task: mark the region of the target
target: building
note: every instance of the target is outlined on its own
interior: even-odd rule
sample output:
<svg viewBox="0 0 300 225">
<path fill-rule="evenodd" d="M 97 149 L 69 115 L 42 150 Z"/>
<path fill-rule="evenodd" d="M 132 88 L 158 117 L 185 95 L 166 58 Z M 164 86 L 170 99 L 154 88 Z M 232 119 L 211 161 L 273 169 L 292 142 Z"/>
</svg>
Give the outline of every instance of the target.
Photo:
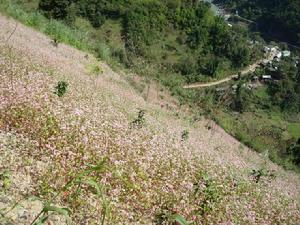
<svg viewBox="0 0 300 225">
<path fill-rule="evenodd" d="M 226 21 L 232 16 L 230 14 L 226 14 L 223 16 Z"/>
<path fill-rule="evenodd" d="M 290 51 L 286 50 L 285 49 L 282 53 L 283 57 L 290 57 L 291 53 Z"/>
<path fill-rule="evenodd" d="M 282 52 L 276 52 L 276 56 L 274 57 L 278 57 L 276 58 L 281 59 L 282 55 Z"/>
<path fill-rule="evenodd" d="M 264 46 L 264 52 L 267 53 L 271 50 L 270 49 L 268 46 Z"/>
<path fill-rule="evenodd" d="M 271 80 L 272 78 L 272 76 L 270 75 L 262 75 L 262 77 L 261 78 L 266 81 L 267 80 Z"/>
<path fill-rule="evenodd" d="M 269 60 L 265 59 L 264 60 L 263 59 L 261 63 L 260 63 L 262 66 L 266 66 L 270 63 Z"/>
</svg>

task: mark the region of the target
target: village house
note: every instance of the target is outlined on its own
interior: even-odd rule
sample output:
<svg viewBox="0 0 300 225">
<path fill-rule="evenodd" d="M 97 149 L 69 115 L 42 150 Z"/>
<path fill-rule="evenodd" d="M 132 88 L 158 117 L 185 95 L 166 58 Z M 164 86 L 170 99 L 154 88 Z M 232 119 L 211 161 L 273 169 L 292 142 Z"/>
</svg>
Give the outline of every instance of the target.
<svg viewBox="0 0 300 225">
<path fill-rule="evenodd" d="M 283 57 L 290 57 L 291 53 L 290 51 L 286 50 L 285 49 L 282 53 Z"/>
<path fill-rule="evenodd" d="M 263 81 L 268 81 L 272 80 L 272 76 L 270 75 L 262 75 L 261 78 Z"/>
</svg>

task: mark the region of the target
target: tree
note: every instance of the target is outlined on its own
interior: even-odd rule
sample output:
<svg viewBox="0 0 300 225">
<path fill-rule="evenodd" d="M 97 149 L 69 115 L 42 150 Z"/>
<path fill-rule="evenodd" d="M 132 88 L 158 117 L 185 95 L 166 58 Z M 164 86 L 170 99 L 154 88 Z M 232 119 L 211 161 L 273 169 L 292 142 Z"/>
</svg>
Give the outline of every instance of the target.
<svg viewBox="0 0 300 225">
<path fill-rule="evenodd" d="M 93 26 L 96 27 L 96 28 L 101 26 L 105 21 L 105 17 L 102 12 L 103 8 L 103 7 L 106 2 L 105 0 L 80 0 L 77 2 L 79 10 L 78 14 L 88 19 Z"/>
<path fill-rule="evenodd" d="M 39 8 L 47 17 L 57 19 L 63 19 L 67 18 L 68 14 L 68 8 L 70 5 L 72 0 L 40 0 L 39 4 Z"/>
<path fill-rule="evenodd" d="M 231 46 L 232 40 L 231 35 L 228 29 L 228 27 L 221 18 L 217 18 L 214 25 L 212 26 L 210 34 L 211 41 L 214 53 L 219 56 L 228 56 L 228 55 L 231 50 Z"/>
<path fill-rule="evenodd" d="M 287 60 L 280 61 L 279 69 L 274 76 L 279 81 L 270 83 L 268 89 L 269 94 L 271 97 L 273 104 L 278 106 L 284 111 L 293 111 L 297 112 L 300 107 L 299 85 L 299 76 L 300 70 L 295 67 L 293 63 Z"/>
<path fill-rule="evenodd" d="M 292 161 L 297 165 L 300 165 L 300 139 L 299 137 L 298 141 L 290 146 L 289 147 L 287 151 L 290 155 L 292 157 Z"/>
<path fill-rule="evenodd" d="M 235 45 L 232 46 L 232 49 L 230 53 L 229 52 L 233 66 L 239 68 L 237 67 L 242 67 L 248 64 L 250 60 L 250 53 L 249 48 L 248 48 L 244 45 L 242 41 L 237 41 Z"/>
<path fill-rule="evenodd" d="M 249 102 L 250 97 L 251 99 L 251 93 L 248 89 L 243 86 L 243 82 L 241 81 L 238 82 L 237 88 L 234 95 L 233 100 L 231 104 L 231 108 L 234 110 L 242 113 L 243 112 L 247 109 Z"/>
</svg>

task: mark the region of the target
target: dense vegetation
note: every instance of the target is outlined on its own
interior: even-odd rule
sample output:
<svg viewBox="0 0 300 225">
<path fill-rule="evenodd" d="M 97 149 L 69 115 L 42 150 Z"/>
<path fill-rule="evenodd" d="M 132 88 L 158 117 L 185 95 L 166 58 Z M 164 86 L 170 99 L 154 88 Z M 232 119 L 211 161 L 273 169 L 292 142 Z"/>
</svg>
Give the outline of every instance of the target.
<svg viewBox="0 0 300 225">
<path fill-rule="evenodd" d="M 135 62 L 137 58 L 141 58 L 149 63 L 160 66 L 170 71 L 177 72 L 185 76 L 188 82 L 197 81 L 205 76 L 212 77 L 217 77 L 233 69 L 247 65 L 250 61 L 252 52 L 245 44 L 245 38 L 243 34 L 232 29 L 220 18 L 214 16 L 210 9 L 210 5 L 201 1 L 185 0 L 181 0 L 173 1 L 169 0 L 161 1 L 156 0 L 146 1 L 125 0 L 123 1 L 101 0 L 96 1 L 90 0 L 66 0 L 62 1 L 54 0 L 41 0 L 39 3 L 39 8 L 47 17 L 57 19 L 63 20 L 72 26 L 76 24 L 75 18 L 79 16 L 88 20 L 94 28 L 100 28 L 108 23 L 116 22 L 120 27 L 120 34 L 123 47 L 115 50 L 113 54 L 128 66 L 132 66 Z M 108 39 L 107 44 L 112 44 Z"/>
<path fill-rule="evenodd" d="M 282 164 L 287 165 L 289 161 L 299 165 L 299 149 L 295 147 L 300 136 L 299 116 L 300 106 L 300 95 L 299 86 L 300 82 L 299 59 L 297 51 L 294 51 L 294 55 L 279 62 L 275 62 L 258 70 L 253 75 L 260 76 L 264 74 L 270 74 L 273 80 L 254 90 L 247 89 L 247 84 L 251 83 L 250 79 L 239 80 L 236 90 L 233 94 L 226 95 L 226 101 L 223 100 L 225 108 L 225 114 L 221 113 L 218 119 L 221 124 L 237 137 L 249 145 L 260 151 L 269 150 L 270 156 L 273 160 Z M 294 0 L 272 1 L 267 1 L 257 0 L 253 1 L 243 0 L 215 0 L 214 2 L 220 4 L 234 13 L 237 11 L 240 16 L 255 21 L 257 26 L 263 35 L 272 40 L 278 40 L 299 44 L 300 24 L 300 6 L 299 2 Z M 282 50 L 287 49 L 286 43 L 280 43 Z M 236 111 L 241 113 L 235 117 L 232 113 Z M 216 99 L 220 99 L 220 94 L 216 94 Z M 246 122 L 251 118 L 252 123 Z M 272 42 L 273 46 L 278 44 Z M 229 100 L 229 107 L 226 106 Z"/>
<path fill-rule="evenodd" d="M 215 90 L 213 92 L 214 99 L 213 104 L 215 105 L 220 104 L 219 111 L 215 114 L 216 118 L 222 126 L 243 142 L 261 152 L 268 151 L 271 159 L 290 168 L 290 162 L 299 166 L 299 153 L 300 125 L 299 121 L 300 101 L 299 83 L 300 73 L 299 67 L 295 65 L 293 58 L 286 58 L 277 63 L 278 70 L 271 72 L 269 67 L 261 67 L 251 76 L 240 79 L 235 86 L 231 84 L 226 87 L 223 94 Z M 252 84 L 257 85 L 253 80 L 253 78 L 264 74 L 271 74 L 273 80 L 260 84 L 254 88 L 250 88 Z"/>
<path fill-rule="evenodd" d="M 232 9 L 238 9 L 239 14 L 249 19 L 257 21 L 259 25 L 260 30 L 269 34 L 273 37 L 275 37 L 281 40 L 293 42 L 295 44 L 300 44 L 300 5 L 298 0 L 237 0 L 216 0 L 215 2 L 223 4 Z"/>
</svg>

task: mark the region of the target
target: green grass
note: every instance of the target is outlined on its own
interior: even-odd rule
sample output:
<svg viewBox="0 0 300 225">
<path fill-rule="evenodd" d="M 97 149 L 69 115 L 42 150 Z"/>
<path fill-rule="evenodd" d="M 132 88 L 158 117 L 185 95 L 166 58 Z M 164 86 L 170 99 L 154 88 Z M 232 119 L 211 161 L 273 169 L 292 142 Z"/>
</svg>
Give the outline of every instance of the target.
<svg viewBox="0 0 300 225">
<path fill-rule="evenodd" d="M 267 93 L 267 87 L 265 86 L 261 86 L 263 87 L 260 87 L 255 90 L 254 91 L 254 95 L 261 99 L 265 100 L 269 100 L 269 95 Z"/>
<path fill-rule="evenodd" d="M 28 26 L 32 27 L 43 33 L 44 33 L 54 39 L 54 38 L 61 42 L 71 45 L 78 49 L 83 50 L 91 50 L 93 46 L 90 46 L 85 34 L 85 33 L 77 29 L 74 29 L 68 26 L 61 22 L 54 20 L 50 20 L 48 19 L 38 12 L 34 11 L 35 12 L 28 12 L 24 10 L 21 6 L 11 1 L 1 0 L 0 3 L 0 12 L 4 14 L 12 17 L 24 24 Z"/>
<path fill-rule="evenodd" d="M 298 138 L 300 138 L 300 123 L 289 123 L 288 126 L 288 131 L 291 136 L 297 139 Z"/>
<path fill-rule="evenodd" d="M 219 111 L 216 115 L 217 122 L 230 134 L 237 138 L 240 141 L 250 147 L 259 152 L 264 152 L 268 151 L 271 160 L 287 168 L 298 170 L 296 167 L 289 162 L 289 157 L 283 153 L 287 147 L 286 141 L 300 138 L 300 123 L 292 123 L 286 120 L 283 114 L 275 111 L 267 112 L 258 110 L 255 112 L 247 112 L 240 114 L 234 115 L 229 112 L 225 112 Z"/>
<path fill-rule="evenodd" d="M 229 133 L 235 137 L 240 141 L 258 152 L 269 152 L 269 156 L 271 160 L 290 169 L 300 170 L 290 162 L 290 156 L 286 154 L 286 150 L 292 141 L 294 141 L 300 138 L 300 123 L 298 114 L 289 113 L 285 113 L 275 106 L 272 105 L 270 97 L 267 91 L 267 86 L 261 86 L 254 90 L 253 93 L 254 98 L 249 102 L 249 109 L 247 112 L 235 114 L 230 110 L 225 110 L 219 109 L 215 115 L 218 123 Z"/>
</svg>

